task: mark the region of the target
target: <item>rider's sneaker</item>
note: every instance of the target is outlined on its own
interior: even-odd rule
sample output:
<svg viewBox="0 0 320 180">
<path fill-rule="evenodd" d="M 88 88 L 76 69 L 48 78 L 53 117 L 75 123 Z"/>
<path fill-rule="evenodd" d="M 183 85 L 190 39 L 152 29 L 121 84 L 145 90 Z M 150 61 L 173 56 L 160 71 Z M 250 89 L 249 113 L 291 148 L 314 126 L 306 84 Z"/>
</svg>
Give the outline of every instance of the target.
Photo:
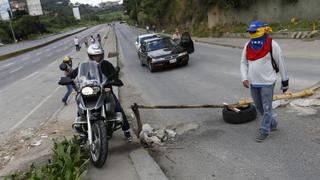
<svg viewBox="0 0 320 180">
<path fill-rule="evenodd" d="M 124 130 L 124 135 L 126 138 L 128 143 L 132 142 L 133 140 L 133 139 L 129 130 L 125 131 Z"/>
</svg>

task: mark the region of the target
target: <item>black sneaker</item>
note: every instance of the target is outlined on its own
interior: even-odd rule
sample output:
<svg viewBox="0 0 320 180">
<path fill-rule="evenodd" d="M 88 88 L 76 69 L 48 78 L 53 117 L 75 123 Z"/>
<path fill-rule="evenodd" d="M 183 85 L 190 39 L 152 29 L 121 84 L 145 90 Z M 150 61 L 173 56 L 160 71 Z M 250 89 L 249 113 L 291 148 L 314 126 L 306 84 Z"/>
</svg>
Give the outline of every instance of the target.
<svg viewBox="0 0 320 180">
<path fill-rule="evenodd" d="M 268 136 L 268 134 L 264 133 L 258 133 L 260 134 L 256 137 L 256 141 L 259 142 L 263 142 Z"/>
<path fill-rule="evenodd" d="M 277 126 L 273 126 L 275 127 L 271 127 L 271 131 L 275 131 L 278 130 Z"/>
<path fill-rule="evenodd" d="M 126 137 L 128 143 L 129 143 L 133 141 L 133 139 L 129 130 L 124 132 L 124 136 Z"/>
<path fill-rule="evenodd" d="M 66 100 L 62 100 L 62 101 L 66 107 L 68 105 Z"/>
</svg>

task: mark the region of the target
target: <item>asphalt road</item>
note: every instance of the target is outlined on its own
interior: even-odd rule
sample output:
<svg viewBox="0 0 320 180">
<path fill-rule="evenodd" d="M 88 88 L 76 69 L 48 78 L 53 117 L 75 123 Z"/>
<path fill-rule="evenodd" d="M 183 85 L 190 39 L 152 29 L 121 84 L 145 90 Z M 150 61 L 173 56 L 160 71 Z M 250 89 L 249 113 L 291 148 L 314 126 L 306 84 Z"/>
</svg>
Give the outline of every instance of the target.
<svg viewBox="0 0 320 180">
<path fill-rule="evenodd" d="M 76 28 L 78 29 L 74 29 L 74 30 L 62 33 L 52 34 L 54 35 L 48 35 L 35 40 L 33 40 L 23 41 L 16 44 L 10 44 L 0 47 L 0 55 L 2 55 L 14 52 L 15 51 L 25 49 L 29 47 L 30 47 L 42 44 L 52 40 L 58 38 L 67 34 L 70 34 L 74 32 L 78 31 L 83 28 Z"/>
<path fill-rule="evenodd" d="M 175 143 L 167 144 L 169 149 L 152 153 L 170 179 L 224 179 L 228 180 L 235 179 L 318 179 L 320 175 L 320 147 L 318 142 L 320 127 L 320 115 L 301 116 L 295 111 L 287 109 L 277 110 L 279 120 L 279 131 L 275 132 L 265 143 L 256 143 L 254 139 L 257 132 L 259 121 L 237 126 L 224 123 L 221 116 L 221 110 L 165 110 L 148 112 L 142 111 L 143 121 L 159 127 L 168 125 L 184 123 L 195 123 L 200 125 L 199 129 L 179 137 Z M 116 30 L 120 44 L 124 76 L 128 84 L 128 88 L 121 100 L 128 106 L 138 99 L 132 96 L 140 96 L 140 102 L 153 105 L 180 104 L 219 104 L 223 102 L 233 103 L 241 98 L 249 97 L 249 91 L 243 88 L 240 77 L 240 62 L 241 50 L 198 43 L 195 44 L 195 53 L 190 56 L 189 66 L 165 70 L 151 74 L 148 69 L 140 65 L 134 44 L 136 36 L 143 33 L 122 24 L 117 24 Z M 305 88 L 314 84 L 319 81 L 319 68 L 320 63 L 319 59 L 305 58 L 302 62 L 301 58 L 286 58 L 290 79 L 290 87 L 293 91 Z M 278 85 L 275 92 L 280 92 Z"/>
<path fill-rule="evenodd" d="M 59 69 L 59 65 L 65 55 L 69 55 L 75 58 L 74 61 L 74 66 L 87 58 L 75 52 L 75 48 L 73 44 L 73 35 L 44 47 L 4 61 L 0 61 L 0 112 L 1 116 L 0 121 L 0 134 L 7 134 L 10 132 L 16 132 L 20 129 L 31 127 L 37 127 L 43 122 L 49 119 L 54 114 L 63 108 L 61 101 L 63 95 L 65 91 L 65 87 L 57 86 L 58 78 L 64 75 Z M 96 26 L 75 35 L 81 38 L 90 35 L 95 35 L 107 30 L 105 26 L 102 25 Z M 1 136 L 0 140 L 2 140 L 6 136 Z M 85 51 L 83 47 L 81 51 Z"/>
</svg>

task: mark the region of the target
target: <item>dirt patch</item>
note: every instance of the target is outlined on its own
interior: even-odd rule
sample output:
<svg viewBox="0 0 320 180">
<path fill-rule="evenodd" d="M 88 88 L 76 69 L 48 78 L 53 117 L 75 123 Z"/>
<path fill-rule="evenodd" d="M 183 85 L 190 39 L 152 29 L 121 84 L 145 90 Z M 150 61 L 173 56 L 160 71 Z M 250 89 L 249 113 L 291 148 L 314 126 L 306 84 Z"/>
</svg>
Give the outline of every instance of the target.
<svg viewBox="0 0 320 180">
<path fill-rule="evenodd" d="M 57 120 L 53 120 L 46 123 L 44 123 L 37 129 L 33 128 L 21 129 L 17 130 L 15 134 L 11 135 L 3 144 L 0 148 L 0 171 L 9 172 L 8 168 L 13 167 L 24 162 L 29 158 L 35 155 L 43 154 L 45 152 L 50 154 L 53 143 L 52 139 L 60 140 L 66 137 L 70 137 L 73 135 L 73 131 L 71 129 L 72 121 L 64 121 L 62 122 Z"/>
</svg>

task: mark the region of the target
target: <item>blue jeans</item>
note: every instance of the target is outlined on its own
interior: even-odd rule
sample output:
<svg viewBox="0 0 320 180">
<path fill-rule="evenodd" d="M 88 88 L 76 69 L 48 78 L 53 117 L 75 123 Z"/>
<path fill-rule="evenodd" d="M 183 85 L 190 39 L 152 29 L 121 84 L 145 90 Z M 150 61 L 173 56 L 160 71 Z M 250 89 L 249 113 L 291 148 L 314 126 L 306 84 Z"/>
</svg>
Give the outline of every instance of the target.
<svg viewBox="0 0 320 180">
<path fill-rule="evenodd" d="M 251 94 L 254 101 L 256 107 L 262 116 L 262 119 L 260 129 L 260 133 L 262 133 L 269 134 L 272 128 L 276 128 L 277 124 L 276 118 L 275 117 L 272 112 L 272 105 L 273 99 L 272 101 L 274 90 L 274 85 L 264 85 L 266 86 L 254 87 L 256 86 L 251 86 Z"/>
<path fill-rule="evenodd" d="M 62 100 L 62 101 L 66 102 L 68 99 L 68 98 L 72 92 L 73 88 L 72 85 L 66 85 L 67 89 L 67 91 L 64 96 Z"/>
<path fill-rule="evenodd" d="M 121 113 L 123 117 L 123 121 L 122 130 L 125 131 L 129 130 L 130 129 L 130 125 L 129 124 L 125 113 L 118 99 L 114 93 L 112 91 L 112 94 L 114 98 L 116 106 L 115 108 L 115 112 L 119 112 Z"/>
</svg>

